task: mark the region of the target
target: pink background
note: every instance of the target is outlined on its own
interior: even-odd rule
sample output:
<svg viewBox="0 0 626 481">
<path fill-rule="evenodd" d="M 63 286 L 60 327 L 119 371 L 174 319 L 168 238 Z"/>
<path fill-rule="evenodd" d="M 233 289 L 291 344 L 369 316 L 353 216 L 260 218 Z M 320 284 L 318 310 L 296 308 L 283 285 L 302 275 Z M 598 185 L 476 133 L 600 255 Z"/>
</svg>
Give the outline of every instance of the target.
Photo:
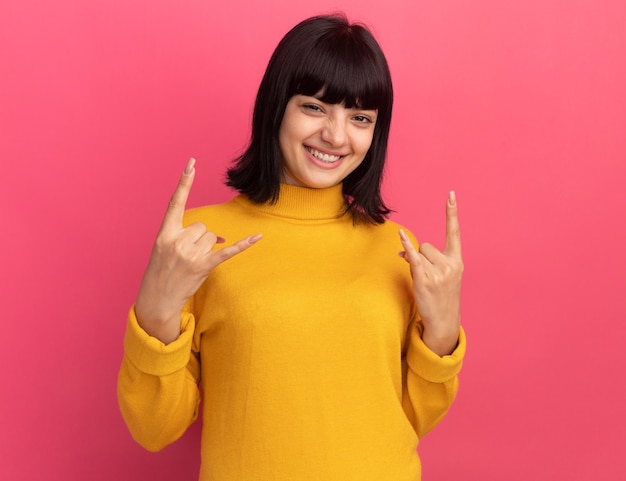
<svg viewBox="0 0 626 481">
<path fill-rule="evenodd" d="M 115 389 L 127 309 L 133 302 L 158 224 L 184 162 L 192 155 L 198 159 L 198 174 L 190 205 L 219 202 L 232 194 L 220 183 L 226 164 L 245 144 L 254 95 L 272 49 L 288 28 L 309 15 L 337 10 L 370 24 L 387 54 L 395 83 L 396 100 L 385 192 L 399 219 L 423 239 L 441 245 L 444 232 L 444 202 L 449 188 L 458 192 L 466 265 L 463 314 L 470 344 L 458 399 L 445 421 L 420 444 L 425 480 L 620 480 L 626 477 L 624 368 L 626 240 L 624 179 L 626 175 L 626 3 L 622 0 L 472 0 L 361 0 L 298 2 L 292 0 L 168 1 L 1 0 L 0 7 L 0 158 L 2 346 L 0 350 L 0 480 L 194 480 L 198 470 L 198 425 L 160 454 L 147 453 L 130 439 L 118 410 Z"/>
</svg>

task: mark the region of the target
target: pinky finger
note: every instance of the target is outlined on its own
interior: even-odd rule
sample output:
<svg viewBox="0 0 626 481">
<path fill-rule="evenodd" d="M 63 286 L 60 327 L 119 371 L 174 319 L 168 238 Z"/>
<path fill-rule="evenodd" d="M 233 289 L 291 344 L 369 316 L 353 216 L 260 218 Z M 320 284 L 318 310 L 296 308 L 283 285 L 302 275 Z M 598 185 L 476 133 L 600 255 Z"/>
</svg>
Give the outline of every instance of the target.
<svg viewBox="0 0 626 481">
<path fill-rule="evenodd" d="M 401 255 L 404 259 L 410 262 L 414 260 L 419 254 L 411 241 L 404 231 L 401 228 L 399 231 L 401 242 L 405 250 Z"/>
<path fill-rule="evenodd" d="M 405 251 L 399 253 L 400 257 L 404 258 L 410 266 L 412 276 L 420 278 L 425 275 L 425 267 L 424 263 L 426 260 L 422 254 L 416 250 L 413 244 L 402 229 L 399 231 L 402 244 L 405 248 Z"/>
</svg>

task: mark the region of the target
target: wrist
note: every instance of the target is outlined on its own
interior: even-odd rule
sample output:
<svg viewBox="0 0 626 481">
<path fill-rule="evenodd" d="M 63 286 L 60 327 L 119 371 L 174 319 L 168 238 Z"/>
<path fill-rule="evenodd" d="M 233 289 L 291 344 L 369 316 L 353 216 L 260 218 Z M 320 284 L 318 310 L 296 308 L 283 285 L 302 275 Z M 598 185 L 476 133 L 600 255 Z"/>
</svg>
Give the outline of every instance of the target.
<svg viewBox="0 0 626 481">
<path fill-rule="evenodd" d="M 135 313 L 139 326 L 149 335 L 158 339 L 166 345 L 178 338 L 180 334 L 180 320 L 181 310 L 151 308 L 145 309 L 139 298 L 135 306 Z"/>
<path fill-rule="evenodd" d="M 445 330 L 439 331 L 425 326 L 421 336 L 424 343 L 430 350 L 441 357 L 452 354 L 458 345 L 460 333 L 460 327 L 450 330 Z"/>
</svg>

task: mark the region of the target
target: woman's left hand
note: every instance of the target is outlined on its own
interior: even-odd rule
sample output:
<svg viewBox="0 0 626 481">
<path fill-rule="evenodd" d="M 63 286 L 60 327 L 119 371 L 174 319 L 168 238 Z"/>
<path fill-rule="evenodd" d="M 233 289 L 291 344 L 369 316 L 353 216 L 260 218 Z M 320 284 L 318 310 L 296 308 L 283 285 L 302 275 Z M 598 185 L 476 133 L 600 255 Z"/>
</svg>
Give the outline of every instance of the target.
<svg viewBox="0 0 626 481">
<path fill-rule="evenodd" d="M 413 292 L 419 313 L 422 319 L 424 328 L 422 335 L 423 341 L 432 351 L 441 356 L 451 354 L 457 346 L 460 329 L 460 297 L 462 276 L 464 267 L 461 252 L 461 241 L 455 192 L 451 191 L 447 201 L 446 214 L 446 238 L 443 253 L 429 243 L 420 244 L 418 251 L 404 232 L 400 230 L 401 242 L 405 250 L 399 254 L 409 263 L 413 282 Z"/>
</svg>

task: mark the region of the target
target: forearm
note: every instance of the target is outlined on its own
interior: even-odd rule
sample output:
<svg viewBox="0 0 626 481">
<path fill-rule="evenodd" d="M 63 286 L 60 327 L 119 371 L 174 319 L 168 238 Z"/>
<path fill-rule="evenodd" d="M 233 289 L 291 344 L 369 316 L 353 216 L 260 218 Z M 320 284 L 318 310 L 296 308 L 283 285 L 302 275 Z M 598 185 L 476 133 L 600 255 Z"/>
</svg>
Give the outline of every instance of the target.
<svg viewBox="0 0 626 481">
<path fill-rule="evenodd" d="M 179 339 L 169 345 L 165 345 L 142 330 L 131 309 L 125 340 L 125 354 L 118 377 L 118 400 L 122 414 L 131 433 L 136 440 L 147 449 L 155 451 L 178 439 L 197 416 L 199 397 L 198 383 L 199 375 L 199 364 L 196 358 L 191 352 L 191 338 L 193 334 L 193 318 L 188 312 L 184 318 L 185 327 Z"/>
<path fill-rule="evenodd" d="M 432 429 L 445 415 L 455 398 L 458 390 L 458 374 L 462 366 L 466 343 L 464 332 L 460 329 L 456 348 L 448 355 L 441 356 L 434 352 L 425 343 L 421 329 L 414 325 L 410 328 L 409 339 L 409 344 L 403 368 L 403 404 L 406 414 L 420 437 Z"/>
<path fill-rule="evenodd" d="M 183 371 L 167 376 L 159 377 L 146 374 L 139 371 L 129 362 L 125 359 L 120 370 L 118 382 L 118 399 L 121 412 L 127 426 L 133 438 L 146 449 L 152 451 L 157 451 L 177 440 L 197 417 L 198 413 L 199 397 L 197 385 L 188 373 Z"/>
</svg>

